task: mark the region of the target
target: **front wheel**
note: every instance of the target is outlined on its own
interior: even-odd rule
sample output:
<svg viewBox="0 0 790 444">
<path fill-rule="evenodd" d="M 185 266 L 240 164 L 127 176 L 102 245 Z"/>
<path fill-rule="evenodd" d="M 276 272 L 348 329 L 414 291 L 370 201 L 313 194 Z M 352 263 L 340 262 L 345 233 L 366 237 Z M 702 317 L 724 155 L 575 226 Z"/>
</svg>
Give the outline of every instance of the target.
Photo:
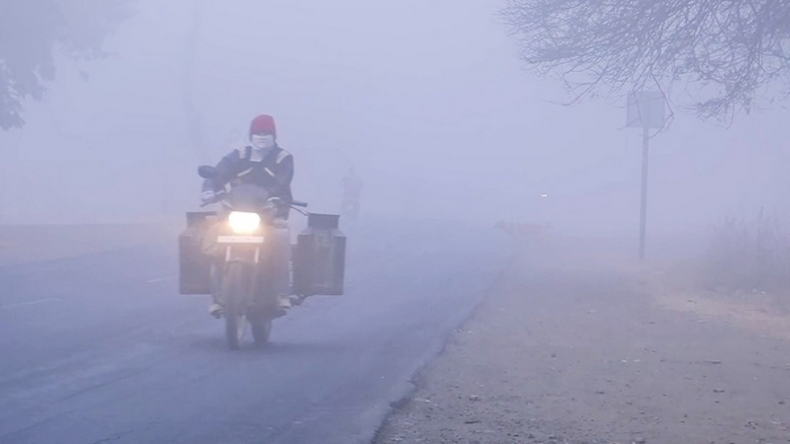
<svg viewBox="0 0 790 444">
<path fill-rule="evenodd" d="M 223 279 L 223 293 L 225 304 L 225 310 L 224 314 L 225 324 L 225 334 L 228 347 L 232 350 L 238 350 L 246 335 L 247 325 L 247 320 L 246 313 L 247 309 L 246 298 L 248 280 L 246 279 L 246 274 L 243 265 L 238 263 L 231 263 L 227 265 L 225 277 Z"/>
</svg>

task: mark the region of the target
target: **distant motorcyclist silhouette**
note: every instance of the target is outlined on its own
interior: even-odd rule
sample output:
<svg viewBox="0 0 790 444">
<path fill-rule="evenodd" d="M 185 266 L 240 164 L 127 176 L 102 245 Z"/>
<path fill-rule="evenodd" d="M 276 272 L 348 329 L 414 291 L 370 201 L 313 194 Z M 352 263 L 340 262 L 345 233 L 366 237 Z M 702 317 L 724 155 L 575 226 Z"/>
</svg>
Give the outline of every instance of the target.
<svg viewBox="0 0 790 444">
<path fill-rule="evenodd" d="M 355 219 L 359 216 L 361 191 L 363 187 L 363 184 L 361 179 L 356 172 L 355 168 L 351 167 L 341 182 L 343 190 L 342 210 L 343 214 Z"/>
</svg>

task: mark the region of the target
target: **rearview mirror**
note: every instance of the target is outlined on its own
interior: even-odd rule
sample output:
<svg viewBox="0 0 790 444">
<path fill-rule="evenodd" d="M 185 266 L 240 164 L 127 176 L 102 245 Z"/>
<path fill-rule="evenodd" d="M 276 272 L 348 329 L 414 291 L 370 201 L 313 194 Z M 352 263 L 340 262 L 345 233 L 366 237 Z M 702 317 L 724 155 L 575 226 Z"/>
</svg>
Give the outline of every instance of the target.
<svg viewBox="0 0 790 444">
<path fill-rule="evenodd" d="M 216 168 L 212 166 L 205 165 L 198 168 L 198 172 L 199 176 L 205 179 L 211 179 L 216 177 L 217 176 L 217 172 Z"/>
</svg>

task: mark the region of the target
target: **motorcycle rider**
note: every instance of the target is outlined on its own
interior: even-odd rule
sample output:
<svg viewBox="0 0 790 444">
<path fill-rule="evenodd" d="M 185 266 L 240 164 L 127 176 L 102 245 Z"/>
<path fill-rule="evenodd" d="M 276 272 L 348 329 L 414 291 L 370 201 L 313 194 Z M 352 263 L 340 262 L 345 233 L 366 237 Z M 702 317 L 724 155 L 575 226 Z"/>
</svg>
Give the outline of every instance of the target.
<svg viewBox="0 0 790 444">
<path fill-rule="evenodd" d="M 249 132 L 249 143 L 239 147 L 223 157 L 216 167 L 216 177 L 204 180 L 201 199 L 205 203 L 214 203 L 227 184 L 253 184 L 264 188 L 268 193 L 271 201 L 277 204 L 273 233 L 269 236 L 272 258 L 274 287 L 279 308 L 283 310 L 290 308 L 290 257 L 291 249 L 288 219 L 292 197 L 291 184 L 294 173 L 294 163 L 292 154 L 280 147 L 277 142 L 277 133 L 274 117 L 264 114 L 256 117 L 251 121 Z M 209 308 L 210 314 L 217 317 L 223 312 L 222 302 L 219 298 L 219 292 L 215 290 L 213 296 L 213 303 Z"/>
</svg>

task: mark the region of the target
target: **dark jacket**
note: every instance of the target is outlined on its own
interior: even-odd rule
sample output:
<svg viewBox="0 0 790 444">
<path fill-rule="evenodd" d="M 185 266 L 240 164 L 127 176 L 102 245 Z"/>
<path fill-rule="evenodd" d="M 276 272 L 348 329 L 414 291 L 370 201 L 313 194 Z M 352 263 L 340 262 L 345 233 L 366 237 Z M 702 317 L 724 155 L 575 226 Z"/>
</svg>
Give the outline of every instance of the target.
<svg viewBox="0 0 790 444">
<path fill-rule="evenodd" d="M 293 156 L 287 151 L 278 146 L 274 147 L 261 161 L 252 160 L 252 147 L 246 146 L 233 151 L 223 157 L 216 167 L 217 171 L 217 177 L 204 181 L 203 190 L 219 191 L 225 189 L 226 184 L 252 184 L 260 186 L 266 189 L 272 197 L 278 197 L 289 205 L 293 200 L 291 185 L 294 173 L 294 165 Z M 287 218 L 289 209 L 286 204 L 278 215 L 280 217 Z"/>
</svg>

